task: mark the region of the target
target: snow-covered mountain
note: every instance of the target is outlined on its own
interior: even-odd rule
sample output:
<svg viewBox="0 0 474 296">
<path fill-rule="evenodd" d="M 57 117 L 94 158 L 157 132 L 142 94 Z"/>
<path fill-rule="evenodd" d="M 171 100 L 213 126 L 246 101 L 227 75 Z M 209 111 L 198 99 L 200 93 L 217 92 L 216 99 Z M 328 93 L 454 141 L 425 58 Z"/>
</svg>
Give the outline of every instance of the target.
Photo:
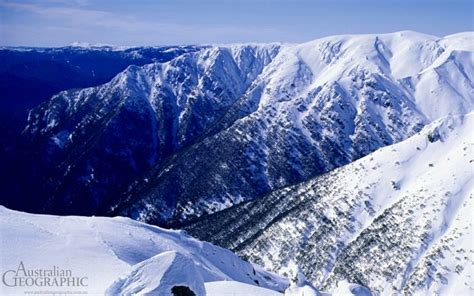
<svg viewBox="0 0 474 296">
<path fill-rule="evenodd" d="M 58 266 L 72 270 L 75 275 L 88 277 L 89 287 L 99 294 L 169 293 L 174 289 L 192 289 L 196 295 L 219 295 L 231 288 L 247 294 L 277 295 L 286 289 L 286 295 L 321 294 L 318 290 L 341 294 L 370 294 L 366 287 L 377 294 L 471 294 L 474 288 L 473 273 L 472 219 L 474 182 L 473 128 L 474 124 L 474 33 L 462 33 L 441 38 L 407 31 L 390 34 L 335 36 L 300 44 L 268 44 L 122 49 L 96 47 L 57 49 L 61 66 L 80 52 L 119 59 L 115 69 L 132 64 L 105 83 L 88 87 L 63 90 L 31 111 L 21 140 L 10 153 L 0 156 L 11 164 L 2 167 L 2 182 L 14 184 L 0 196 L 0 204 L 20 210 L 60 214 L 121 215 L 166 226 L 186 225 L 188 232 L 219 247 L 191 238 L 185 232 L 166 230 L 124 218 L 70 217 L 32 215 L 0 208 L 0 267 L 31 269 Z M 94 81 L 88 64 L 81 66 L 87 81 Z M 231 251 L 276 273 L 280 276 L 244 261 Z M 301 268 L 294 276 L 289 273 L 296 266 Z M 108 269 L 102 270 L 92 263 L 96 261 Z M 57 81 L 60 70 L 49 78 Z M 283 276 L 290 277 L 291 287 Z"/>
<path fill-rule="evenodd" d="M 281 47 L 279 53 L 257 78 L 244 97 L 236 103 L 219 123 L 221 131 L 208 137 L 199 143 L 181 152 L 160 170 L 147 175 L 142 187 L 132 193 L 132 203 L 124 213 L 146 219 L 163 216 L 163 208 L 158 202 L 164 197 L 173 197 L 178 211 L 170 212 L 182 220 L 187 216 L 216 211 L 244 200 L 252 199 L 277 188 L 304 180 L 350 162 L 383 146 L 397 142 L 415 133 L 432 120 L 451 113 L 464 113 L 472 109 L 474 102 L 472 47 L 467 35 L 452 36 L 442 40 L 410 32 L 402 32 L 388 35 L 343 36 L 327 38 L 304 44 Z M 410 61 L 400 66 L 402 59 Z"/>
<path fill-rule="evenodd" d="M 50 101 L 31 112 L 25 134 L 40 151 L 40 156 L 47 167 L 47 176 L 54 176 L 48 191 L 51 198 L 45 208 L 50 211 L 58 211 L 108 212 L 112 206 L 118 203 L 120 195 L 131 182 L 175 154 L 180 149 L 202 137 L 211 127 L 245 91 L 248 86 L 277 52 L 277 47 L 271 45 L 262 47 L 246 46 L 231 48 L 211 48 L 195 53 L 181 56 L 168 63 L 156 63 L 141 67 L 131 66 L 108 83 L 99 87 L 63 92 L 53 97 Z M 158 200 L 157 203 L 174 202 L 171 196 L 166 200 Z"/>
<path fill-rule="evenodd" d="M 54 291 L 58 290 L 74 292 L 86 291 L 89 295 L 132 295 L 148 293 L 150 295 L 172 295 L 171 291 L 174 286 L 187 286 L 198 296 L 206 295 L 205 285 L 212 282 L 210 292 L 234 286 L 258 291 L 264 295 L 282 295 L 276 291 L 284 291 L 289 282 L 284 278 L 269 272 L 242 260 L 232 252 L 188 236 L 182 231 L 167 230 L 137 222 L 127 218 L 114 218 L 34 215 L 10 210 L 0 206 L 0 264 L 3 282 L 0 286 L 0 295 L 17 295 L 27 291 Z M 65 270 L 66 277 L 84 279 L 77 286 L 56 286 L 50 287 L 44 283 L 44 277 L 52 281 L 61 274 L 61 270 Z M 21 280 L 15 278 L 23 278 L 24 283 L 34 281 L 34 285 L 20 285 Z M 57 270 L 52 276 L 47 276 L 48 272 L 43 270 Z M 34 272 L 41 269 L 41 275 Z"/>
<path fill-rule="evenodd" d="M 394 34 L 337 36 L 320 39 L 302 44 L 213 46 L 182 54 L 169 62 L 130 67 L 107 83 L 96 87 L 62 92 L 32 111 L 24 134 L 28 141 L 30 171 L 36 174 L 42 196 L 35 196 L 34 209 L 46 212 L 93 214 L 120 214 L 160 224 L 181 221 L 207 213 L 218 211 L 240 202 L 257 198 L 273 190 L 305 180 L 351 162 L 381 147 L 401 141 L 415 134 L 432 121 L 449 114 L 463 114 L 472 110 L 474 103 L 474 76 L 472 33 L 465 33 L 439 38 L 412 32 L 399 32 Z"/>
<path fill-rule="evenodd" d="M 96 46 L 88 47 L 70 46 L 59 48 L 9 47 L 0 47 L 0 78 L 3 82 L 0 86 L 0 94 L 2 111 L 25 111 L 48 99 L 53 95 L 63 90 L 74 88 L 81 88 L 93 86 L 105 83 L 124 70 L 130 65 L 136 65 L 140 66 L 154 62 L 166 62 L 184 53 L 201 49 L 195 46 L 161 47 L 142 47 L 116 48 L 108 46 Z"/>
<path fill-rule="evenodd" d="M 198 223 L 190 225 L 186 228 L 191 234 L 235 251 L 240 255 L 269 269 L 285 274 L 289 266 L 297 263 L 317 288 L 330 291 L 339 282 L 345 280 L 363 285 L 382 295 L 468 295 L 473 293 L 474 239 L 472 213 L 474 209 L 474 112 L 465 115 L 450 115 L 425 126 L 419 133 L 397 144 L 382 148 L 354 162 L 308 181 L 276 191 L 259 199 L 241 204 L 201 219 Z"/>
<path fill-rule="evenodd" d="M 33 167 L 38 154 L 46 152 L 37 148 L 26 138 L 24 142 L 20 134 L 26 125 L 29 110 L 48 100 L 55 94 L 64 90 L 96 86 L 107 82 L 131 65 L 141 66 L 155 62 L 167 62 L 184 53 L 196 51 L 202 47 L 190 46 L 121 48 L 105 47 L 78 47 L 51 48 L 7 47 L 0 47 L 0 164 L 0 185 L 2 192 L 0 198 L 1 204 L 7 204 L 11 207 L 33 210 L 35 208 L 39 209 L 30 196 L 42 191 L 40 184 L 45 181 L 39 179 L 43 171 L 35 173 Z M 43 202 L 46 195 L 37 198 Z"/>
</svg>

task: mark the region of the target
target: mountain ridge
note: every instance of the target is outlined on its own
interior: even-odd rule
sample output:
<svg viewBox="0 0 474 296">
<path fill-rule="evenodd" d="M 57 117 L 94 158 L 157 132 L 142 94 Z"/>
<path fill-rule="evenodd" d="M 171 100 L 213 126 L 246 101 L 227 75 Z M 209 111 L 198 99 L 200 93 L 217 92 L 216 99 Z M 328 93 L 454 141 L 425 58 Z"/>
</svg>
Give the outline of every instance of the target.
<svg viewBox="0 0 474 296">
<path fill-rule="evenodd" d="M 469 88 L 470 93 L 467 94 L 467 98 L 469 99 L 470 95 L 472 98 L 472 87 Z M 470 104 L 472 106 L 472 100 L 468 101 L 470 100 L 466 101 L 470 103 L 467 104 Z M 425 118 L 421 118 L 420 121 L 425 120 L 427 119 Z M 473 107 L 468 107 L 468 108 L 472 108 Z M 276 96 L 272 96 L 273 98 Z M 291 120 L 290 123 L 291 124 L 292 124 Z M 375 148 L 376 147 L 372 148 L 375 149 Z M 462 110 L 461 113 L 463 112 Z M 400 137 L 399 139 L 401 139 Z M 436 114 L 436 111 L 435 112 Z"/>
<path fill-rule="evenodd" d="M 31 112 L 25 136 L 33 140 L 29 148 L 41 158 L 38 170 L 46 169 L 48 205 L 43 211 L 68 208 L 81 213 L 121 214 L 159 224 L 182 222 L 190 218 L 217 211 L 237 203 L 255 198 L 275 189 L 302 181 L 348 163 L 384 146 L 398 142 L 414 134 L 431 121 L 451 113 L 466 113 L 472 109 L 473 85 L 472 46 L 467 41 L 473 33 L 452 35 L 441 38 L 406 31 L 389 34 L 340 36 L 329 37 L 294 45 L 269 45 L 210 47 L 181 55 L 168 62 L 128 68 L 106 84 L 84 90 L 62 92 Z M 74 106 L 82 106 L 82 112 L 76 111 Z M 87 206 L 75 208 L 79 201 Z M 73 186 L 76 193 L 66 189 Z M 428 68 L 437 61 L 436 67 Z"/>
</svg>

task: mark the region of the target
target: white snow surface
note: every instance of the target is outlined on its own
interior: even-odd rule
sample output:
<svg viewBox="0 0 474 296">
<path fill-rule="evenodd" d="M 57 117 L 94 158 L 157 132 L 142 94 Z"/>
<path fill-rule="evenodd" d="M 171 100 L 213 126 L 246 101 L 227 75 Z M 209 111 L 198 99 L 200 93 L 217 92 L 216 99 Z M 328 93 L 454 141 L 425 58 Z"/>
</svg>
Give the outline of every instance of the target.
<svg viewBox="0 0 474 296">
<path fill-rule="evenodd" d="M 317 289 L 313 287 L 311 283 L 307 281 L 306 277 L 299 267 L 296 265 L 291 267 L 291 272 L 290 285 L 285 291 L 285 296 L 320 296 L 321 294 Z"/>
<path fill-rule="evenodd" d="M 289 84 L 295 84 L 294 97 L 305 96 L 317 87 L 336 82 L 350 93 L 352 88 L 352 84 L 357 73 L 379 75 L 395 86 L 404 89 L 405 94 L 417 107 L 417 111 L 430 121 L 443 117 L 451 113 L 462 114 L 472 110 L 474 93 L 472 84 L 474 64 L 472 56 L 474 49 L 474 32 L 461 33 L 440 38 L 411 31 L 402 31 L 388 34 L 377 34 L 332 36 L 296 45 L 283 45 L 280 53 L 265 70 L 260 80 L 265 81 L 266 86 L 270 91 L 262 96 L 260 103 L 261 108 L 268 104 L 274 104 L 284 95 L 279 91 L 286 89 Z M 436 96 L 437 104 L 432 101 Z"/>
<path fill-rule="evenodd" d="M 291 286 L 286 290 L 284 295 L 287 296 L 318 296 L 323 295 L 313 287 L 309 285 L 304 285 L 302 286 Z"/>
<path fill-rule="evenodd" d="M 372 296 L 372 293 L 366 288 L 362 286 L 356 284 L 352 284 L 346 281 L 339 281 L 337 285 L 336 289 L 333 291 L 332 296 Z"/>
<path fill-rule="evenodd" d="M 3 272 L 7 270 L 17 270 L 21 261 L 27 270 L 40 269 L 52 269 L 54 265 L 63 270 L 71 270 L 73 276 L 86 277 L 88 286 L 76 288 L 70 287 L 61 290 L 86 291 L 91 295 L 103 295 L 110 285 L 108 293 L 112 295 L 120 294 L 125 295 L 149 293 L 153 295 L 167 295 L 166 290 L 175 285 L 184 285 L 193 289 L 197 296 L 205 295 L 204 283 L 216 281 L 235 281 L 255 286 L 257 281 L 261 287 L 283 291 L 288 284 L 286 279 L 258 268 L 242 260 L 232 252 L 205 242 L 199 241 L 187 235 L 182 231 L 167 230 L 121 217 L 111 218 L 98 217 L 54 216 L 29 214 L 10 210 L 0 206 L 0 266 Z M 11 288 L 1 284 L 0 295 L 22 294 L 26 291 L 52 290 L 47 287 L 37 287 Z"/>
<path fill-rule="evenodd" d="M 206 295 L 209 296 L 281 296 L 284 294 L 272 290 L 256 286 L 233 281 L 218 281 L 212 282 L 205 283 Z"/>
<path fill-rule="evenodd" d="M 207 295 L 204 286 L 204 281 L 201 275 L 201 270 L 195 266 L 194 262 L 188 257 L 184 256 L 180 253 L 172 251 L 162 253 L 144 261 L 135 266 L 129 275 L 118 280 L 106 291 L 106 294 L 111 296 L 118 295 L 130 295 L 143 294 L 169 296 L 173 296 L 172 289 L 175 286 L 186 286 L 198 296 L 202 296 Z"/>
</svg>

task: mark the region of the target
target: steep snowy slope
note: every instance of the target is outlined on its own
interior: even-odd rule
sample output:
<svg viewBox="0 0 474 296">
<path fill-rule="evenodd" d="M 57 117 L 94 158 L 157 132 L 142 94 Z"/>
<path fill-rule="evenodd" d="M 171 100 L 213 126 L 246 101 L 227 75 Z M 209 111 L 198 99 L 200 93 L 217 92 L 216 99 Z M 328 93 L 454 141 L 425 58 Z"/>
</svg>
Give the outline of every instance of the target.
<svg viewBox="0 0 474 296">
<path fill-rule="evenodd" d="M 71 287 L 26 286 L 20 287 L 7 287 L 3 281 L 0 285 L 0 295 L 22 294 L 26 291 L 86 291 L 91 295 L 103 295 L 108 287 L 111 294 L 157 292 L 153 295 L 171 295 L 172 287 L 182 285 L 192 288 L 199 295 L 204 295 L 204 283 L 216 281 L 236 281 L 250 285 L 257 285 L 282 292 L 287 287 L 287 281 L 283 278 L 267 272 L 242 260 L 232 252 L 192 238 L 181 231 L 166 230 L 134 221 L 126 218 L 68 217 L 35 215 L 12 211 L 0 206 L 0 266 L 3 274 L 8 270 L 17 271 L 22 262 L 25 271 L 44 269 L 71 270 L 71 277 L 86 278 L 84 282 L 87 286 Z M 9 286 L 14 284 L 14 272 L 6 273 L 5 281 Z M 39 285 L 44 281 L 44 277 L 31 275 Z M 23 277 L 23 272 L 20 268 L 19 277 Z"/>
<path fill-rule="evenodd" d="M 242 201 L 256 198 L 273 190 L 308 179 L 346 164 L 380 148 L 403 140 L 419 131 L 425 125 L 447 114 L 463 114 L 472 110 L 474 103 L 472 44 L 472 32 L 440 38 L 412 32 L 399 32 L 394 34 L 372 35 L 334 36 L 296 45 L 268 45 L 212 47 L 183 55 L 169 62 L 129 68 L 108 83 L 96 88 L 63 92 L 32 112 L 24 135 L 30 139 L 31 155 L 34 171 L 46 176 L 40 181 L 47 186 L 38 191 L 44 193 L 31 208 L 57 212 L 120 214 L 159 224 L 178 222 L 203 214 L 218 211 Z M 45 207 L 41 208 L 46 196 L 48 200 Z"/>
<path fill-rule="evenodd" d="M 0 107 L 0 161 L 8 161 L 11 153 L 3 159 L 3 154 L 15 149 L 15 139 L 20 134 L 26 123 L 29 109 L 34 108 L 39 104 L 49 99 L 55 94 L 61 91 L 74 88 L 81 88 L 99 85 L 107 82 L 130 65 L 136 65 L 140 66 L 154 62 L 164 62 L 169 61 L 187 52 L 197 51 L 202 48 L 194 46 L 117 48 L 104 46 L 98 47 L 71 47 L 58 48 L 0 47 Z"/>
<path fill-rule="evenodd" d="M 48 48 L 0 47 L 0 164 L 0 186 L 3 192 L 0 196 L 3 205 L 7 204 L 11 207 L 20 209 L 32 201 L 29 197 L 39 191 L 38 187 L 44 180 L 39 181 L 31 169 L 33 161 L 38 157 L 34 155 L 29 157 L 23 153 L 37 149 L 34 145 L 30 146 L 27 138 L 26 147 L 22 147 L 21 132 L 24 128 L 27 121 L 29 110 L 50 99 L 54 94 L 65 90 L 96 86 L 107 82 L 131 65 L 141 66 L 155 62 L 167 62 L 183 54 L 196 51 L 203 48 L 194 46 L 159 47 L 116 48 L 107 46 L 83 48 L 85 47 Z M 45 150 L 38 149 L 39 154 L 45 153 Z"/>
<path fill-rule="evenodd" d="M 474 112 L 464 116 L 448 116 L 427 126 L 419 133 L 400 143 L 383 148 L 355 162 L 303 183 L 276 191 L 257 200 L 245 203 L 204 218 L 198 223 L 188 226 L 187 230 L 194 235 L 235 251 L 239 254 L 272 270 L 286 273 L 289 266 L 297 262 L 306 274 L 319 289 L 332 290 L 338 281 L 346 280 L 368 287 L 373 291 L 384 294 L 401 293 L 413 294 L 468 295 L 474 290 L 473 273 L 474 260 L 472 212 L 474 208 Z M 217 221 L 226 228 L 216 227 Z"/>
<path fill-rule="evenodd" d="M 25 134 L 34 152 L 39 151 L 39 160 L 34 153 L 31 162 L 39 171 L 37 178 L 47 185 L 42 190 L 48 197 L 47 203 L 39 199 L 38 204 L 29 209 L 42 209 L 47 212 L 106 213 L 132 181 L 183 147 L 197 140 L 246 90 L 252 81 L 278 51 L 278 46 L 271 45 L 258 47 L 242 45 L 230 48 L 206 48 L 201 51 L 183 55 L 167 63 L 155 63 L 141 67 L 131 66 L 108 83 L 98 87 L 62 92 L 31 112 Z M 171 202 L 163 199 L 156 203 Z"/>
<path fill-rule="evenodd" d="M 0 47 L 0 79 L 2 83 L 0 87 L 0 100 L 1 112 L 25 111 L 50 98 L 55 94 L 66 89 L 88 87 L 105 83 L 124 70 L 130 65 L 136 65 L 140 66 L 154 62 L 165 62 L 185 53 L 199 50 L 201 47 L 191 46 L 181 46 L 171 47 L 167 46 L 155 47 L 116 48 L 107 46 L 91 47 L 82 47 L 71 46 L 59 48 L 2 47 Z"/>
</svg>

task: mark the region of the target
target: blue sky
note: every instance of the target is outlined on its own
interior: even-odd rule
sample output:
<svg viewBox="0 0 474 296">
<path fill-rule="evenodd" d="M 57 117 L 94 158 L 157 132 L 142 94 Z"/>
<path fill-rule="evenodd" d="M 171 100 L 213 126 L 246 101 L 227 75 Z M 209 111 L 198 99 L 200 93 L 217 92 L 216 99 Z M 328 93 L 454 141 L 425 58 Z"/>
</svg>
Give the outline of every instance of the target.
<svg viewBox="0 0 474 296">
<path fill-rule="evenodd" d="M 474 31 L 474 0 L 366 0 L 285 0 L 137 0 L 133 1 L 117 0 L 0 0 L 0 45 L 43 46 L 57 46 L 68 45 L 74 42 L 84 42 L 117 45 L 162 45 L 252 42 L 301 42 L 335 34 L 370 33 L 380 33 L 404 30 L 412 30 L 439 36 L 465 31 Z"/>
</svg>

